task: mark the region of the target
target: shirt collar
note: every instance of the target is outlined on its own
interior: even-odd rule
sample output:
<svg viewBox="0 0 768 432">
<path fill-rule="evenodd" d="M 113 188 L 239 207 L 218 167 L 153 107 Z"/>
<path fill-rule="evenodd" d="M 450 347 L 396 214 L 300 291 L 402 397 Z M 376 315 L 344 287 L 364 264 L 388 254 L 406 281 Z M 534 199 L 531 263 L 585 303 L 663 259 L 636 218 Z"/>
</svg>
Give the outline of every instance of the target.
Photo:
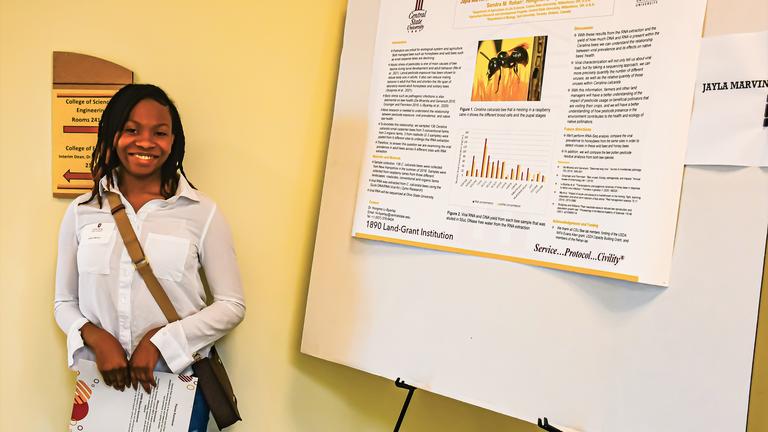
<svg viewBox="0 0 768 432">
<path fill-rule="evenodd" d="M 199 202 L 200 198 L 198 193 L 188 182 L 184 175 L 179 175 L 179 180 L 175 194 L 166 200 L 167 202 L 172 203 L 176 201 L 181 197 L 187 198 L 193 201 Z M 123 196 L 117 185 L 117 169 L 112 175 L 112 187 L 109 187 L 106 176 L 102 177 L 99 182 L 99 194 L 102 194 L 106 191 L 111 191 Z"/>
<path fill-rule="evenodd" d="M 176 193 L 173 197 L 169 198 L 169 201 L 173 200 L 174 201 L 180 197 L 185 197 L 191 200 L 199 202 L 200 198 L 198 192 L 191 186 L 187 180 L 184 175 L 179 174 L 179 180 Z"/>
</svg>

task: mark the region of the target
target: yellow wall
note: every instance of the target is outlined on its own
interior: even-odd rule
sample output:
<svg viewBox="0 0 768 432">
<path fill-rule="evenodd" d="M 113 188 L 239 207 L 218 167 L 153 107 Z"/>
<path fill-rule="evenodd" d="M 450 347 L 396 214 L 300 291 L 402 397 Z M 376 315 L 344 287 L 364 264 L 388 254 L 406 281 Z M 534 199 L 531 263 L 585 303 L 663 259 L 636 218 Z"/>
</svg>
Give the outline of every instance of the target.
<svg viewBox="0 0 768 432">
<path fill-rule="evenodd" d="M 176 100 L 185 123 L 188 143 L 187 171 L 195 185 L 218 201 L 233 227 L 248 300 L 247 319 L 222 345 L 238 394 L 245 421 L 232 431 L 391 431 L 405 394 L 384 379 L 299 354 L 299 343 L 344 20 L 345 0 L 276 2 L 250 1 L 208 2 L 135 0 L 131 2 L 0 0 L 0 297 L 0 431 L 64 431 L 72 402 L 72 378 L 65 366 L 65 338 L 52 319 L 52 303 L 57 229 L 67 201 L 50 197 L 50 94 L 52 50 L 75 51 L 111 60 L 136 72 L 136 81 L 158 83 Z M 536 431 L 534 426 L 425 392 L 416 392 L 403 431 Z"/>
<path fill-rule="evenodd" d="M 346 2 L 342 0 L 275 2 L 258 1 L 208 2 L 136 0 L 132 2 L 0 0 L 0 296 L 0 409 L 0 431 L 64 431 L 72 403 L 72 380 L 65 366 L 65 338 L 51 317 L 57 230 L 68 200 L 50 197 L 50 99 L 52 50 L 75 51 L 110 60 L 135 71 L 137 82 L 158 83 L 176 100 L 186 127 L 188 150 L 186 165 L 191 180 L 219 203 L 233 227 L 248 300 L 247 320 L 223 343 L 223 354 L 234 379 L 245 421 L 232 431 L 391 431 L 406 393 L 384 379 L 299 354 L 299 344 L 342 37 Z M 424 392 L 416 392 L 403 431 L 533 431 L 537 428 L 509 418 Z"/>
</svg>

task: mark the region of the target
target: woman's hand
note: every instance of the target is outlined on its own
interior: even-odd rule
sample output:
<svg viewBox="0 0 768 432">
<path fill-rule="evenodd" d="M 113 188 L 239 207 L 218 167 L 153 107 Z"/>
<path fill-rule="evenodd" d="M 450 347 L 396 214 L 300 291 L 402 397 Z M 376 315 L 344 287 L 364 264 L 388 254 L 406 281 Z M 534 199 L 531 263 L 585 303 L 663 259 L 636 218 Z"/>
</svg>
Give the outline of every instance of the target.
<svg viewBox="0 0 768 432">
<path fill-rule="evenodd" d="M 131 356 L 129 363 L 130 367 L 130 381 L 135 390 L 140 383 L 147 393 L 150 393 L 152 387 L 157 386 L 154 377 L 154 370 L 161 354 L 157 347 L 150 341 L 151 337 L 163 327 L 159 327 L 151 330 L 144 335 Z"/>
<path fill-rule="evenodd" d="M 129 385 L 130 381 L 128 362 L 123 348 L 114 336 L 108 332 L 89 322 L 84 324 L 80 331 L 84 342 L 93 352 L 96 358 L 97 367 L 104 379 L 105 384 L 118 390 L 122 391 Z"/>
</svg>

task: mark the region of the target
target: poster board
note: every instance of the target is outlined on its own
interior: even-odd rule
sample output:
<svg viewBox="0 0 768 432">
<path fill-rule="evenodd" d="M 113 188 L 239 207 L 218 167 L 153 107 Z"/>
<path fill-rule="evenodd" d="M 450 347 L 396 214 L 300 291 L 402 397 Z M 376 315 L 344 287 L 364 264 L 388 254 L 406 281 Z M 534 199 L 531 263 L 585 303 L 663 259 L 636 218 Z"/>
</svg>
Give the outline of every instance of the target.
<svg viewBox="0 0 768 432">
<path fill-rule="evenodd" d="M 686 169 L 669 288 L 661 288 L 487 259 L 357 239 L 350 236 L 362 149 L 367 133 L 368 80 L 372 50 L 378 4 L 352 0 L 349 5 L 341 66 L 302 342 L 302 352 L 394 380 L 397 376 L 417 387 L 532 422 L 545 415 L 554 423 L 585 431 L 617 431 L 742 430 L 746 428 L 768 215 L 768 171 L 752 168 L 695 167 Z"/>
</svg>

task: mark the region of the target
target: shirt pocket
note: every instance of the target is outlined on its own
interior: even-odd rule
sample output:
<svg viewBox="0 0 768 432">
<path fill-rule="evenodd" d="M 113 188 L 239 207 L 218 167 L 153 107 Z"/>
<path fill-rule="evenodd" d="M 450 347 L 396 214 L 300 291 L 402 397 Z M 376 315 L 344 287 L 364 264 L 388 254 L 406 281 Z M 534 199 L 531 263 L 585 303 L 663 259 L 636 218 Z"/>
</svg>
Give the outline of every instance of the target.
<svg viewBox="0 0 768 432">
<path fill-rule="evenodd" d="M 99 223 L 84 226 L 80 232 L 80 239 L 77 251 L 77 268 L 80 273 L 84 273 L 106 275 L 110 274 L 110 261 L 115 243 L 115 228 L 114 223 Z"/>
<path fill-rule="evenodd" d="M 182 279 L 190 244 L 190 240 L 184 238 L 173 236 L 153 233 L 149 233 L 146 239 L 146 243 L 144 249 L 153 271 L 157 278 L 172 280 L 178 282 Z"/>
</svg>

